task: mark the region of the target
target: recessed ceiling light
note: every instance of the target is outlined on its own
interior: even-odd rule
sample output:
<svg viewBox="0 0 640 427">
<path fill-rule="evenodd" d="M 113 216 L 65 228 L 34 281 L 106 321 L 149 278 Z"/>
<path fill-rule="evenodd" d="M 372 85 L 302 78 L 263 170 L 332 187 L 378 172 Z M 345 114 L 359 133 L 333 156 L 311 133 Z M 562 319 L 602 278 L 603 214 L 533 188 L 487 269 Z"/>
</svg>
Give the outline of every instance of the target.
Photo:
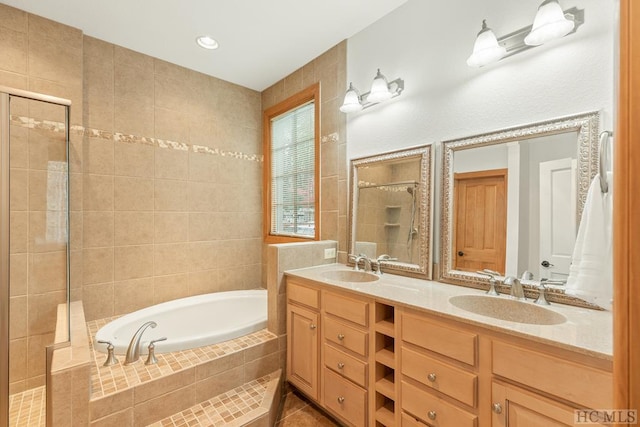
<svg viewBox="0 0 640 427">
<path fill-rule="evenodd" d="M 205 49 L 214 50 L 212 49 L 217 49 L 219 46 L 218 42 L 214 39 L 209 36 L 204 35 L 206 36 L 201 36 L 196 38 L 196 41 L 199 46 Z"/>
</svg>

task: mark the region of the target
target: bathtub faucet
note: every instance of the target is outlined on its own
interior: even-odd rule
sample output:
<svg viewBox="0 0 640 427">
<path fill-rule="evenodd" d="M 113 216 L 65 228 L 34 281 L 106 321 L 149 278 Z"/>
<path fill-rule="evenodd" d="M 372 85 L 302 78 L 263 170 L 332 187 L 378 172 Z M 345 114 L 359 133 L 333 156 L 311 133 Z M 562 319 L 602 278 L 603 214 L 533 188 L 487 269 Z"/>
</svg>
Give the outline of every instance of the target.
<svg viewBox="0 0 640 427">
<path fill-rule="evenodd" d="M 150 326 L 154 328 L 158 325 L 153 321 L 148 321 L 143 324 L 136 332 L 133 336 L 128 347 L 124 364 L 127 365 L 131 364 L 135 362 L 139 359 L 140 353 L 141 338 L 146 329 Z"/>
</svg>

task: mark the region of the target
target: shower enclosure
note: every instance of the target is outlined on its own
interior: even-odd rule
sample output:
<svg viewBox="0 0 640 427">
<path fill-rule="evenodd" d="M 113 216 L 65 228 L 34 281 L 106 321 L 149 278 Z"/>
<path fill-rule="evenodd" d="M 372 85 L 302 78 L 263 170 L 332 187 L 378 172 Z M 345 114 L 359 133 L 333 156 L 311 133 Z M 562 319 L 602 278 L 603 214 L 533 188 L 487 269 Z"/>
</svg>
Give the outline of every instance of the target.
<svg viewBox="0 0 640 427">
<path fill-rule="evenodd" d="M 15 425 L 44 426 L 46 422 L 46 382 L 47 348 L 53 345 L 59 304 L 66 304 L 66 330 L 66 340 L 69 340 L 69 187 L 69 123 L 70 101 L 26 91 L 0 87 L 0 427 Z"/>
</svg>

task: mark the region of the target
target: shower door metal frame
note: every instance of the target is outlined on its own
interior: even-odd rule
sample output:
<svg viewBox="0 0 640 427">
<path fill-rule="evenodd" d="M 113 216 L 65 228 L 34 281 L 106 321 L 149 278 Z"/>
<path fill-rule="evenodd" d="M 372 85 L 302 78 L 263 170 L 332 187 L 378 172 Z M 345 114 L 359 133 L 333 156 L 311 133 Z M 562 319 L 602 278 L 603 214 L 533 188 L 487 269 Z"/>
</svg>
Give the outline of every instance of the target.
<svg viewBox="0 0 640 427">
<path fill-rule="evenodd" d="M 9 284 L 10 280 L 10 191 L 10 113 L 9 106 L 11 96 L 58 105 L 65 107 L 65 126 L 67 153 L 67 165 L 69 162 L 70 100 L 23 90 L 0 86 L 0 408 L 0 423 L 0 427 L 8 427 L 9 417 L 9 314 L 10 292 Z M 67 318 L 69 318 L 69 263 L 70 250 L 69 197 L 69 179 L 67 179 Z M 70 172 L 68 167 L 67 172 L 67 178 Z"/>
</svg>

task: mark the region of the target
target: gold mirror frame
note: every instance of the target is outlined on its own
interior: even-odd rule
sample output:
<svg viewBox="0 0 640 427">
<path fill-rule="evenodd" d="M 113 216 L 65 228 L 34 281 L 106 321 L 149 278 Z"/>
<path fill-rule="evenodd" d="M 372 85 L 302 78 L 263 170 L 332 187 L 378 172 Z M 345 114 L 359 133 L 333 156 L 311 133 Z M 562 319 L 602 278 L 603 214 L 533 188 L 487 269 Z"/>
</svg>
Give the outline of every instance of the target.
<svg viewBox="0 0 640 427">
<path fill-rule="evenodd" d="M 420 160 L 420 178 L 419 195 L 417 202 L 419 208 L 418 223 L 418 264 L 413 264 L 398 262 L 387 262 L 383 264 L 383 271 L 396 274 L 427 279 L 431 279 L 432 273 L 432 256 L 431 252 L 432 220 L 432 150 L 431 145 L 425 145 L 351 160 L 351 176 L 349 204 L 350 208 L 349 225 L 349 249 L 348 264 L 353 265 L 353 258 L 355 245 L 359 183 L 358 174 L 359 168 L 402 161 L 414 158 Z"/>
<path fill-rule="evenodd" d="M 476 273 L 452 269 L 453 257 L 452 250 L 453 228 L 453 201 L 454 169 L 453 160 L 455 152 L 466 149 L 493 145 L 570 132 L 577 132 L 577 188 L 576 225 L 579 223 L 590 184 L 598 169 L 598 138 L 600 122 L 600 112 L 590 112 L 547 121 L 509 128 L 459 139 L 449 140 L 442 143 L 441 215 L 440 228 L 440 281 L 481 289 L 488 289 L 488 278 Z M 549 287 L 549 300 L 577 305 L 592 305 L 576 303 L 573 297 L 565 296 L 563 289 Z M 534 290 L 536 282 L 532 281 L 525 286 L 528 296 L 535 297 L 538 291 Z M 500 287 L 502 291 L 508 290 Z"/>
</svg>

